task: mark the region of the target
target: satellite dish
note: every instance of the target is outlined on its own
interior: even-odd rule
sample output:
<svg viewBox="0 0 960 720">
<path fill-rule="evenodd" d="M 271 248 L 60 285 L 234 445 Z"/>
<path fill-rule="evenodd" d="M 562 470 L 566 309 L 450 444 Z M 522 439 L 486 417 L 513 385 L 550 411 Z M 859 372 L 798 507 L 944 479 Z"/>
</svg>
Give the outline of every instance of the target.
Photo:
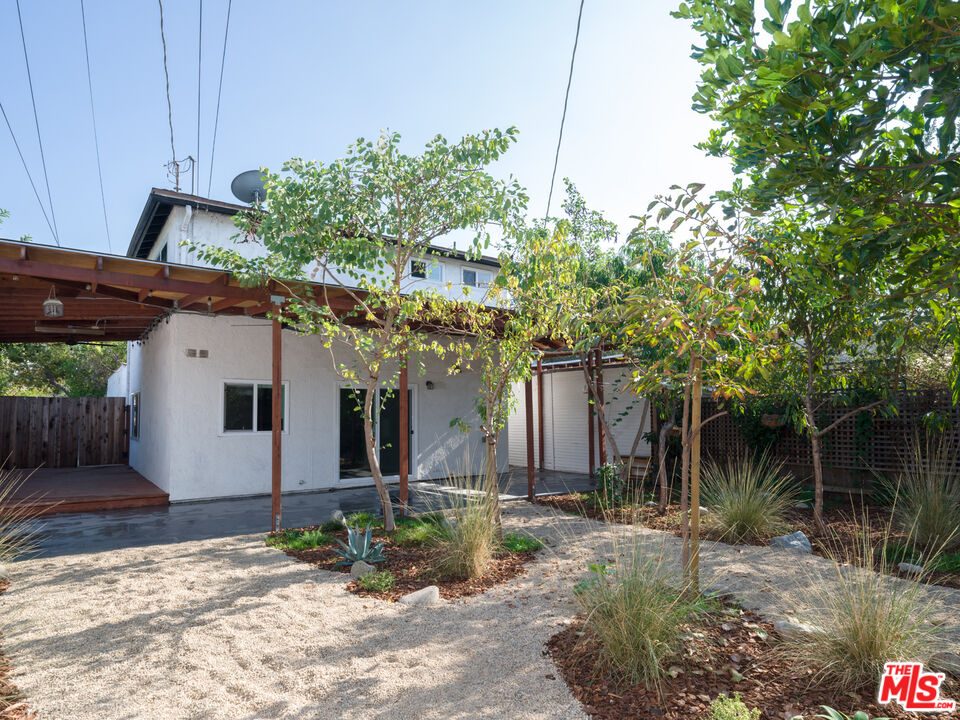
<svg viewBox="0 0 960 720">
<path fill-rule="evenodd" d="M 235 197 L 242 202 L 250 204 L 258 203 L 264 200 L 266 196 L 265 187 L 265 180 L 260 170 L 251 170 L 239 174 L 233 180 L 231 184 L 231 190 Z"/>
</svg>

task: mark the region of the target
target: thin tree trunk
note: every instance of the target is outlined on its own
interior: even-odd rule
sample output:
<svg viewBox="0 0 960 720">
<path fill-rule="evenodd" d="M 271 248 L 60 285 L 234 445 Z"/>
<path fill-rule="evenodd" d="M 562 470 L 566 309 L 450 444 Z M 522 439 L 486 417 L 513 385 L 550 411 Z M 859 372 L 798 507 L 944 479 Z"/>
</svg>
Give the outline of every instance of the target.
<svg viewBox="0 0 960 720">
<path fill-rule="evenodd" d="M 607 421 L 603 405 L 599 400 L 598 388 L 593 378 L 591 378 L 587 365 L 586 356 L 581 353 L 580 362 L 590 396 L 593 400 L 597 418 L 604 430 L 603 434 L 607 440 L 612 452 L 612 456 L 619 460 L 621 457 L 611 428 Z"/>
<path fill-rule="evenodd" d="M 690 551 L 689 500 L 690 437 L 690 410 L 691 388 L 688 381 L 685 385 L 683 406 L 681 422 L 682 451 L 681 456 L 681 498 L 680 502 L 681 524 L 682 554 L 681 560 L 683 574 L 686 579 L 689 569 Z M 691 371 L 688 371 L 688 378 L 692 373 L 692 358 L 691 360 Z"/>
<path fill-rule="evenodd" d="M 493 503 L 498 532 L 502 538 L 502 530 L 501 515 L 499 503 L 499 482 L 496 463 L 496 453 L 498 441 L 498 435 L 493 433 L 488 430 L 485 434 L 486 443 L 485 452 L 485 478 L 486 490 Z M 495 405 L 487 402 L 487 424 L 492 427 L 491 420 L 496 409 Z"/>
<path fill-rule="evenodd" d="M 641 414 L 641 421 L 634 439 L 627 462 L 621 470 L 623 483 L 625 487 L 629 487 L 631 480 L 631 475 L 634 458 L 640 441 L 644 433 L 646 418 L 650 405 L 650 399 L 645 397 Z M 641 488 L 642 486 L 642 477 L 641 479 Z"/>
<path fill-rule="evenodd" d="M 819 432 L 817 425 L 813 404 L 815 363 L 811 342 L 811 330 L 808 325 L 808 331 L 806 337 L 807 375 L 806 380 L 806 391 L 804 400 L 807 428 L 810 437 L 814 475 L 815 492 L 814 505 L 814 519 L 820 531 L 825 532 L 825 524 L 823 514 L 823 480 Z"/>
<path fill-rule="evenodd" d="M 665 466 L 667 450 L 667 437 L 676 424 L 675 411 L 675 406 L 671 405 L 671 414 L 669 420 L 661 425 L 658 442 L 658 479 L 660 496 L 659 503 L 659 507 L 660 511 L 665 511 L 669 500 L 668 493 L 666 468 Z"/>
<path fill-rule="evenodd" d="M 368 460 L 379 497 L 381 502 L 384 518 L 384 530 L 391 533 L 395 528 L 394 518 L 390 496 L 383 478 L 378 456 L 376 444 L 376 437 L 373 419 L 373 403 L 376 396 L 377 384 L 377 379 L 375 378 L 366 384 L 366 393 L 364 401 L 364 434 Z"/>
</svg>

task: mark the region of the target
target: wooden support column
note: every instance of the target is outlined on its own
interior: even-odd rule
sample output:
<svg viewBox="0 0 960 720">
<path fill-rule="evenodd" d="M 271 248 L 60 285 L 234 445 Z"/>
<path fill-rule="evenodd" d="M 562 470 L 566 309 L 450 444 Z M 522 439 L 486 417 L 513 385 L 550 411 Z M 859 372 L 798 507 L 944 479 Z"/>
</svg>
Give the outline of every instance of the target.
<svg viewBox="0 0 960 720">
<path fill-rule="evenodd" d="M 282 326 L 280 318 L 280 305 L 275 303 L 273 307 L 274 315 L 272 322 L 272 446 L 271 523 L 272 529 L 275 533 L 281 529 L 281 476 L 282 402 Z"/>
<path fill-rule="evenodd" d="M 587 398 L 588 430 L 588 454 L 589 476 L 594 478 L 595 462 L 595 423 L 594 419 L 595 413 L 590 392 L 588 389 Z M 588 354 L 587 359 L 587 367 L 589 376 L 593 378 L 593 358 L 592 354 Z"/>
<path fill-rule="evenodd" d="M 696 593 L 699 589 L 700 514 L 700 457 L 701 447 L 699 426 L 701 421 L 702 382 L 701 378 L 702 362 L 701 358 L 697 357 L 694 362 L 694 382 L 692 390 L 691 417 L 690 425 L 693 433 L 690 443 L 690 486 L 691 498 L 690 539 L 691 543 L 690 568 L 692 590 Z"/>
<path fill-rule="evenodd" d="M 538 429 L 539 451 L 539 469 L 543 471 L 545 463 L 545 448 L 544 425 L 544 386 L 542 356 L 537 358 L 537 380 L 538 402 Z"/>
<path fill-rule="evenodd" d="M 597 399 L 598 404 L 605 413 L 604 400 L 603 373 L 603 365 L 602 350 L 598 348 L 595 352 L 596 362 L 596 382 L 598 398 Z M 603 423 L 598 421 L 599 429 L 599 462 L 601 466 L 607 463 L 606 431 Z"/>
<path fill-rule="evenodd" d="M 525 380 L 525 412 L 526 434 L 527 466 L 527 497 L 528 501 L 533 502 L 534 498 L 535 480 L 534 437 L 532 387 L 532 380 Z"/>
<path fill-rule="evenodd" d="M 405 355 L 401 360 L 398 385 L 399 401 L 399 493 L 401 515 L 405 515 L 408 502 L 409 439 L 410 438 L 409 417 L 408 388 L 408 359 Z"/>
</svg>

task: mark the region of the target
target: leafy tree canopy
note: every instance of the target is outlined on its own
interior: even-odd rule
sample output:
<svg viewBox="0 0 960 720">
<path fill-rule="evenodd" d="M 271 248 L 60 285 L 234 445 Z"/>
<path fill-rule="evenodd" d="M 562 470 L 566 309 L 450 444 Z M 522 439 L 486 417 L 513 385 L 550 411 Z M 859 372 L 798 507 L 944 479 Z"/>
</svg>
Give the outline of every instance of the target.
<svg viewBox="0 0 960 720">
<path fill-rule="evenodd" d="M 0 394 L 9 395 L 59 396 L 74 397 L 100 397 L 106 394 L 108 377 L 126 361 L 126 343 L 109 343 L 69 345 L 61 343 L 32 343 L 28 344 L 0 344 Z"/>
</svg>

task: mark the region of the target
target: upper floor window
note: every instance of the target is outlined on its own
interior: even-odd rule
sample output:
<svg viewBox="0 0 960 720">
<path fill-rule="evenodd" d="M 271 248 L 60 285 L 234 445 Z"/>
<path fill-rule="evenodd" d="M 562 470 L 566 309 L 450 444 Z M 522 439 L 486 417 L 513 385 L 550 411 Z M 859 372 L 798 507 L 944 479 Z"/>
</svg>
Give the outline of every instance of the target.
<svg viewBox="0 0 960 720">
<path fill-rule="evenodd" d="M 492 280 L 492 275 L 489 271 L 477 270 L 472 268 L 462 267 L 462 284 L 467 286 L 480 288 L 489 286 Z"/>
<path fill-rule="evenodd" d="M 439 262 L 426 260 L 413 260 L 411 263 L 411 273 L 412 277 L 437 282 L 443 282 L 443 266 Z"/>
</svg>

